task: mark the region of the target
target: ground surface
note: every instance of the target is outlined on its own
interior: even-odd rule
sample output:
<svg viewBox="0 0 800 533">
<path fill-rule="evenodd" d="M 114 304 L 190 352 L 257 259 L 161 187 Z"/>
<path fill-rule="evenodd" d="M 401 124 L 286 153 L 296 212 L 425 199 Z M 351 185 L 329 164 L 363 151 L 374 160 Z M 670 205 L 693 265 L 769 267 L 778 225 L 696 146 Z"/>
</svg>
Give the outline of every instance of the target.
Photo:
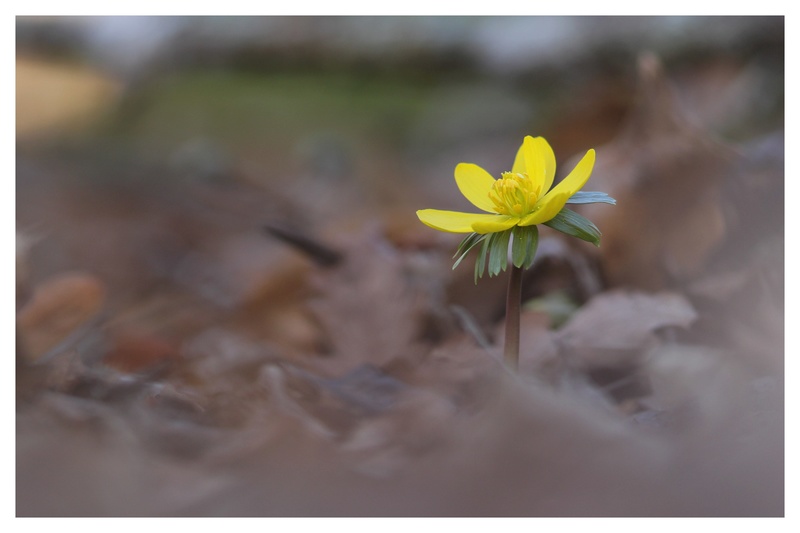
<svg viewBox="0 0 800 533">
<path fill-rule="evenodd" d="M 268 76 L 223 69 L 197 69 L 126 83 L 37 58 L 19 58 L 17 208 L 17 509 L 18 515 L 398 516 L 771 516 L 783 514 L 783 137 L 772 67 L 759 56 L 710 57 L 665 71 L 657 57 L 645 54 L 623 71 L 585 73 L 582 84 L 561 76 L 562 92 L 522 83 L 500 87 L 457 73 L 444 83 L 429 78 L 379 73 L 286 72 Z M 544 230 L 536 263 L 525 275 L 521 367 L 516 376 L 501 366 L 505 276 L 473 283 L 470 260 L 451 271 L 458 236 L 435 232 L 416 221 L 414 210 L 428 207 L 468 209 L 450 177 L 457 162 L 475 162 L 496 174 L 507 169 L 525 133 L 546 135 L 557 152 L 560 179 L 583 151 L 594 146 L 599 159 L 587 189 L 609 192 L 618 203 L 581 209 L 604 232 L 600 249 Z M 36 105 L 42 83 L 75 95 L 49 107 Z"/>
</svg>

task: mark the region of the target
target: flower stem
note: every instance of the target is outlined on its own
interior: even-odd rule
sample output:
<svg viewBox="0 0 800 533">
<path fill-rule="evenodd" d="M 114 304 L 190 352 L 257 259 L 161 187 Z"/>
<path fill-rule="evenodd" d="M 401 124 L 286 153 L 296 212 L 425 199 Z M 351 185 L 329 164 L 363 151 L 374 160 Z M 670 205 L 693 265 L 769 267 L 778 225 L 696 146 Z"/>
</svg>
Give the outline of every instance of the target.
<svg viewBox="0 0 800 533">
<path fill-rule="evenodd" d="M 504 357 L 505 364 L 514 371 L 518 370 L 520 338 L 521 289 L 522 285 L 522 267 L 517 267 L 512 265 L 509 280 L 506 305 L 506 319 L 505 334 Z"/>
</svg>

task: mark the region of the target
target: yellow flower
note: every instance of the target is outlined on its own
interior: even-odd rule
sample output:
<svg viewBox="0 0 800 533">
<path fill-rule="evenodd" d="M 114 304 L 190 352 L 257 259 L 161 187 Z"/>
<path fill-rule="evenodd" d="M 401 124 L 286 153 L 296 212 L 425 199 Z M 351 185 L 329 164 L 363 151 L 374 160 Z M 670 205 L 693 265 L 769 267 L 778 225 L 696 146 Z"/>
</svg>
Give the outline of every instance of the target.
<svg viewBox="0 0 800 533">
<path fill-rule="evenodd" d="M 424 224 L 441 231 L 456 233 L 474 233 L 483 234 L 501 232 L 515 226 L 530 226 L 548 222 L 558 215 L 570 198 L 582 188 L 589 178 L 595 162 L 595 151 L 590 149 L 566 178 L 552 188 L 556 167 L 553 150 L 544 138 L 526 136 L 517 154 L 510 172 L 504 172 L 499 179 L 495 179 L 483 168 L 471 163 L 459 163 L 455 169 L 455 179 L 460 192 L 475 206 L 488 214 L 469 213 L 431 209 L 417 210 L 418 217 Z"/>
</svg>

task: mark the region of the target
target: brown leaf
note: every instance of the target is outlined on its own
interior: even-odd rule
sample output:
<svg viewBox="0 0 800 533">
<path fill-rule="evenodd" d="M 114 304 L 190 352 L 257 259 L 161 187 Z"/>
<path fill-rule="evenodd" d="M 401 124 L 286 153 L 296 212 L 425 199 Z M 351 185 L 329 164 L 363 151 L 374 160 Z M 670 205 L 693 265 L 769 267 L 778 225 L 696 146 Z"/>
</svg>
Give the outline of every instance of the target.
<svg viewBox="0 0 800 533">
<path fill-rule="evenodd" d="M 647 347 L 656 340 L 655 332 L 663 327 L 688 327 L 697 317 L 694 308 L 683 296 L 673 293 L 650 294 L 624 291 L 612 291 L 596 296 L 577 312 L 565 326 L 557 332 L 556 340 L 572 364 L 580 368 L 594 368 L 621 365 L 636 361 Z"/>
<path fill-rule="evenodd" d="M 420 341 L 427 335 L 435 336 L 438 322 L 437 310 L 443 309 L 442 273 L 439 263 L 431 263 L 426 254 L 405 253 L 395 248 L 380 235 L 362 234 L 343 246 L 344 258 L 335 268 L 320 269 L 315 280 L 317 295 L 310 303 L 310 307 L 326 336 L 331 357 L 325 359 L 333 373 L 340 374 L 366 363 L 381 367 L 401 355 L 413 359 Z"/>
<path fill-rule="evenodd" d="M 150 335 L 123 334 L 114 339 L 113 347 L 108 355 L 104 359 L 105 364 L 120 371 L 128 373 L 134 373 L 153 368 L 179 356 L 178 347 L 167 341 Z"/>
<path fill-rule="evenodd" d="M 545 313 L 528 311 L 521 314 L 520 321 L 520 357 L 519 364 L 521 372 L 526 374 L 547 375 L 554 371 L 558 365 L 558 349 L 554 339 L 555 335 L 549 328 L 551 320 Z"/>
<path fill-rule="evenodd" d="M 624 128 L 612 143 L 598 149 L 598 161 L 587 189 L 605 191 L 618 200 L 615 208 L 600 204 L 579 207 L 579 211 L 592 219 L 604 234 L 599 251 L 605 276 L 611 285 L 625 285 L 657 290 L 693 278 L 700 272 L 725 236 L 727 229 L 720 198 L 722 184 L 741 159 L 735 152 L 695 127 L 683 115 L 659 61 L 651 54 L 640 59 L 638 95 Z"/>
<path fill-rule="evenodd" d="M 90 274 L 79 272 L 61 274 L 47 280 L 36 287 L 31 298 L 18 313 L 17 320 L 20 336 L 28 358 L 36 360 L 54 348 L 100 312 L 106 297 L 106 288 L 103 282 Z"/>
</svg>

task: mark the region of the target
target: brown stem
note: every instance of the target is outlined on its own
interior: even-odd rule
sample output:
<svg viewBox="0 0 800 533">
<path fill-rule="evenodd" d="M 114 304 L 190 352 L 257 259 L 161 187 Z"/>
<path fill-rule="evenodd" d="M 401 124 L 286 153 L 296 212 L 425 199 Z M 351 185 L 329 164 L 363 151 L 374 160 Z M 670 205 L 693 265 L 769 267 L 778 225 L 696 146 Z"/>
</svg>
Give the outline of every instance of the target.
<svg viewBox="0 0 800 533">
<path fill-rule="evenodd" d="M 512 266 L 510 274 L 507 296 L 506 309 L 505 344 L 504 347 L 504 360 L 507 366 L 514 371 L 518 371 L 520 336 L 521 289 L 522 273 L 522 267 Z"/>
</svg>

